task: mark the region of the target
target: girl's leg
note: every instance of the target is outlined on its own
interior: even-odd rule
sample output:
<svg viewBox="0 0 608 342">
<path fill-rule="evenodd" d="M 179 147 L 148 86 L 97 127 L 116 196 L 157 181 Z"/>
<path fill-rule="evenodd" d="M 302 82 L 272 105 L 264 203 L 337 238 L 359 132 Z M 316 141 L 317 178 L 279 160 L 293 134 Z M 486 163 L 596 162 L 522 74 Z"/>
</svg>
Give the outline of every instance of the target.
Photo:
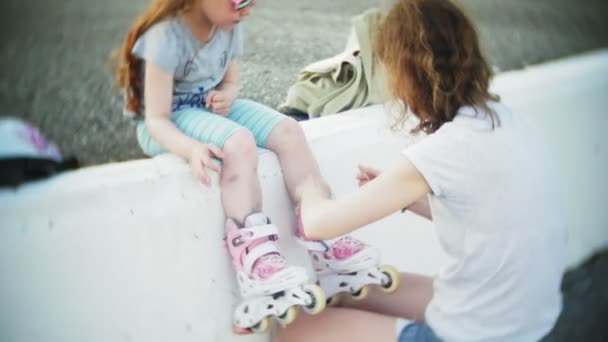
<svg viewBox="0 0 608 342">
<path fill-rule="evenodd" d="M 294 120 L 263 105 L 247 100 L 236 100 L 228 118 L 246 127 L 253 133 L 258 146 L 270 149 L 277 154 L 282 170 L 288 192 L 294 205 L 299 203 L 296 193 L 296 187 L 310 175 L 319 186 L 321 191 L 330 196 L 330 190 L 325 181 L 322 179 L 318 165 L 313 156 L 300 125 Z"/>
<path fill-rule="evenodd" d="M 172 114 L 172 120 L 182 132 L 203 143 L 214 144 L 222 149 L 224 155 L 220 183 L 224 211 L 227 218 L 225 225 L 226 243 L 236 273 L 242 299 L 235 309 L 234 318 L 236 332 L 245 333 L 252 329 L 265 330 L 269 321 L 266 316 L 274 315 L 286 321 L 292 320 L 295 316 L 289 313 L 296 311 L 292 307 L 298 305 L 309 305 L 308 299 L 323 303 L 322 291 L 313 298 L 301 286 L 308 282 L 308 276 L 305 269 L 288 265 L 282 256 L 276 243 L 278 231 L 266 216 L 260 212 L 262 207 L 261 192 L 257 171 L 258 155 L 256 140 L 251 132 L 230 119 L 201 110 L 189 109 Z M 138 128 L 138 140 L 143 150 L 150 156 L 166 151 L 149 137 L 142 122 Z"/>
<path fill-rule="evenodd" d="M 376 313 L 344 308 L 327 308 L 322 314 L 314 316 L 302 315 L 293 323 L 286 327 L 277 331 L 275 340 L 279 342 L 297 342 L 301 341 L 330 342 L 342 341 L 357 342 L 367 342 L 371 341 L 386 342 L 393 342 L 397 340 L 396 331 L 397 318 Z"/>
<path fill-rule="evenodd" d="M 260 185 L 257 174 L 257 166 L 258 160 L 257 147 L 251 133 L 245 129 L 240 129 L 230 136 L 225 142 L 223 146 L 223 151 L 224 155 L 220 183 L 222 194 L 222 202 L 226 217 L 233 219 L 243 225 L 246 217 L 252 213 L 261 211 L 262 207 L 262 201 Z"/>
<path fill-rule="evenodd" d="M 319 187 L 319 191 L 323 192 L 327 197 L 331 197 L 331 190 L 321 175 L 319 167 L 314 157 L 306 139 L 303 131 L 298 122 L 291 118 L 286 117 L 274 128 L 267 141 L 266 147 L 276 153 L 281 165 L 286 186 L 291 199 L 294 205 L 298 206 L 300 199 L 296 191 L 297 187 L 309 176 Z"/>
<path fill-rule="evenodd" d="M 222 190 L 222 202 L 226 216 L 233 219 L 242 224 L 247 215 L 261 210 L 261 193 L 260 186 L 257 176 L 257 165 L 258 157 L 256 143 L 251 132 L 229 119 L 206 111 L 202 109 L 188 109 L 173 113 L 172 120 L 177 127 L 187 135 L 203 143 L 214 144 L 223 149 L 224 157 L 222 171 L 220 178 L 220 186 Z M 168 152 L 164 148 L 152 139 L 147 132 L 144 123 L 140 122 L 137 128 L 137 137 L 140 146 L 146 155 L 153 156 Z"/>
</svg>

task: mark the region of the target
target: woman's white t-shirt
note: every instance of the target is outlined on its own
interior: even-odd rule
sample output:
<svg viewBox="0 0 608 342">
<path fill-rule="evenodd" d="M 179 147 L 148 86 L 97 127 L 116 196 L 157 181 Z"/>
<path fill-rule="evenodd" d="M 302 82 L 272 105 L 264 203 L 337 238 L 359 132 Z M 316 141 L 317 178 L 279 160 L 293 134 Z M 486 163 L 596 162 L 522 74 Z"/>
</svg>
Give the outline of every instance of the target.
<svg viewBox="0 0 608 342">
<path fill-rule="evenodd" d="M 437 131 L 403 151 L 427 181 L 433 192 L 429 197 L 435 229 L 442 248 L 451 257 L 451 261 L 434 278 L 434 295 L 426 311 L 426 321 L 439 337 L 447 341 L 537 341 L 552 329 L 561 310 L 560 284 L 566 257 L 566 229 L 560 202 L 559 186 L 547 154 L 534 131 L 529 130 L 519 116 L 497 102 L 488 104 L 498 115 L 500 124 L 492 130 L 492 122 L 483 111 L 470 108 L 462 108 L 453 121 L 445 124 Z"/>
</svg>

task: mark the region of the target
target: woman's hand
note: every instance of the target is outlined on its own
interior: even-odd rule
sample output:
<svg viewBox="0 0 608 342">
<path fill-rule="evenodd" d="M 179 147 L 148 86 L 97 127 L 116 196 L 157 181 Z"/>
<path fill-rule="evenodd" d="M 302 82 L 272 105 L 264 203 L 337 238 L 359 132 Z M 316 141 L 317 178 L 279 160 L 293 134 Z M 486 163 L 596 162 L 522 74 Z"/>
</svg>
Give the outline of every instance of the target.
<svg viewBox="0 0 608 342">
<path fill-rule="evenodd" d="M 356 177 L 359 187 L 363 186 L 364 185 L 370 181 L 376 178 L 381 172 L 381 171 L 368 167 L 360 165 L 358 165 L 359 172 L 358 173 Z"/>
<path fill-rule="evenodd" d="M 219 159 L 223 159 L 223 153 L 219 147 L 211 144 L 204 144 L 201 143 L 194 145 L 191 151 L 189 160 L 192 172 L 194 176 L 207 186 L 210 186 L 210 178 L 206 169 L 219 173 L 221 172 L 221 167 L 213 162 L 212 158 L 215 157 Z"/>
</svg>

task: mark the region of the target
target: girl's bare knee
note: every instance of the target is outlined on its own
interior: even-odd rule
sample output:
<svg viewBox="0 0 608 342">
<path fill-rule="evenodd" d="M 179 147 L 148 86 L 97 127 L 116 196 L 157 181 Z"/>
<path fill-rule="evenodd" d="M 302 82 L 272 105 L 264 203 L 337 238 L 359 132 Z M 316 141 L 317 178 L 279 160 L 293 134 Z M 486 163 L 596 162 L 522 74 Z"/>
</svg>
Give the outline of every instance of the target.
<svg viewBox="0 0 608 342">
<path fill-rule="evenodd" d="M 280 153 L 281 151 L 302 148 L 307 144 L 303 130 L 300 124 L 292 118 L 287 118 L 280 122 L 273 130 L 270 137 L 268 147 L 275 152 Z"/>
<path fill-rule="evenodd" d="M 224 159 L 228 160 L 257 161 L 257 148 L 255 140 L 251 132 L 245 129 L 240 129 L 229 137 L 223 145 Z"/>
</svg>

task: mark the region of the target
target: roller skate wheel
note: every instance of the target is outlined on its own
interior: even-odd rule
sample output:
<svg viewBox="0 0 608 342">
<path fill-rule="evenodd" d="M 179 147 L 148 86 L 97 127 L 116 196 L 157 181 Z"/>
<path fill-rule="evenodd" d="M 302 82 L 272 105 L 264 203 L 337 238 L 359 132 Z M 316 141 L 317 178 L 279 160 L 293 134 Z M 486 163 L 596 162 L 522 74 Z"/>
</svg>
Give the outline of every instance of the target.
<svg viewBox="0 0 608 342">
<path fill-rule="evenodd" d="M 339 305 L 341 300 L 341 296 L 338 294 L 336 294 L 332 296 L 328 298 L 327 297 L 326 305 L 330 307 L 335 307 Z"/>
<path fill-rule="evenodd" d="M 320 313 L 325 309 L 326 305 L 326 298 L 323 290 L 317 285 L 310 284 L 303 287 L 304 291 L 309 294 L 312 301 L 310 304 L 302 307 L 305 312 L 310 315 L 314 315 Z"/>
<path fill-rule="evenodd" d="M 243 328 L 236 325 L 234 325 L 233 328 L 234 333 L 238 335 L 248 335 L 252 334 L 252 333 L 251 329 L 247 328 Z"/>
<path fill-rule="evenodd" d="M 351 297 L 355 300 L 359 301 L 364 299 L 368 296 L 369 292 L 369 288 L 367 286 L 363 286 L 357 291 L 351 293 Z"/>
<path fill-rule="evenodd" d="M 250 328 L 253 333 L 259 334 L 263 334 L 267 332 L 270 326 L 270 321 L 269 317 L 264 317 L 259 323 Z"/>
<path fill-rule="evenodd" d="M 381 287 L 383 291 L 387 293 L 391 293 L 395 291 L 399 287 L 400 281 L 400 276 L 398 271 L 392 266 L 385 265 L 380 268 L 380 271 L 386 276 L 386 280 L 383 280 Z"/>
<path fill-rule="evenodd" d="M 276 317 L 277 321 L 284 327 L 290 324 L 296 319 L 298 311 L 297 311 L 296 307 L 291 307 L 281 315 Z"/>
</svg>

